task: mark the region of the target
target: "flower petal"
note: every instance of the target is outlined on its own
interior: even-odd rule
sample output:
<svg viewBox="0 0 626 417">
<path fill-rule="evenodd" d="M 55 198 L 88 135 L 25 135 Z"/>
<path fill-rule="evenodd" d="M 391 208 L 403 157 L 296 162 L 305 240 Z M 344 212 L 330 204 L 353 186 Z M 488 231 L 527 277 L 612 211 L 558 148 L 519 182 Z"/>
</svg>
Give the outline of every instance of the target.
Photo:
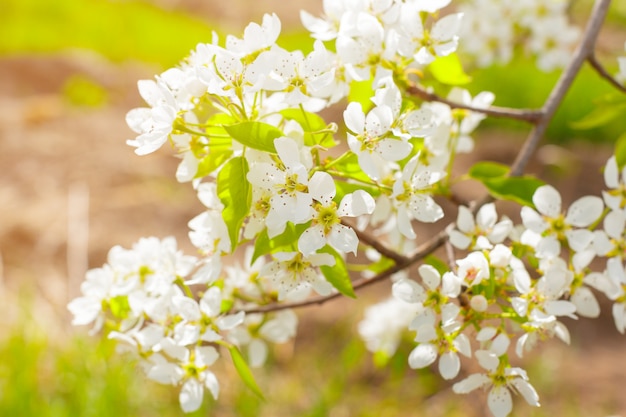
<svg viewBox="0 0 626 417">
<path fill-rule="evenodd" d="M 438 354 L 437 349 L 435 345 L 428 343 L 424 343 L 426 344 L 421 344 L 415 347 L 408 357 L 409 364 L 412 369 L 420 369 L 430 365 L 436 361 Z"/>
<path fill-rule="evenodd" d="M 512 410 L 512 399 L 510 391 L 506 387 L 500 386 L 494 386 L 488 395 L 488 404 L 489 408 L 495 417 L 506 417 Z"/>
</svg>

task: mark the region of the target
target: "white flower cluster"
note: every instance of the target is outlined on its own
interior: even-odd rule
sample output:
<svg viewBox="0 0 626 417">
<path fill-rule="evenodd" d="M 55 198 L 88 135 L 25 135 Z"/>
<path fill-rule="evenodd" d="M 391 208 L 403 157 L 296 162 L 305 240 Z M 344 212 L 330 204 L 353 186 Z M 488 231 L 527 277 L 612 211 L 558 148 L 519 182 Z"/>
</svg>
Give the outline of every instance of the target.
<svg viewBox="0 0 626 417">
<path fill-rule="evenodd" d="M 377 322 L 393 312 L 398 323 L 410 322 L 406 328 L 416 332 L 416 345 L 408 359 L 411 368 L 423 368 L 439 360 L 438 369 L 443 379 L 454 379 L 459 373 L 461 364 L 459 354 L 468 357 L 473 355 L 486 372 L 471 375 L 453 386 L 455 393 L 468 393 L 479 387 L 491 387 L 487 403 L 496 417 L 508 415 L 512 409 L 511 391 L 518 393 L 531 405 L 539 406 L 539 398 L 523 369 L 511 365 L 508 353 L 511 340 L 517 338 L 514 351 L 520 358 L 541 340 L 555 336 L 568 344 L 570 340 L 569 331 L 560 318 L 599 317 L 601 310 L 593 290 L 614 301 L 612 312 L 617 330 L 624 335 L 626 328 L 626 278 L 624 249 L 626 245 L 626 166 L 620 171 L 613 156 L 606 164 L 604 175 L 607 188 L 602 197 L 586 196 L 577 200 L 563 214 L 560 193 L 549 185 L 540 186 L 532 196 L 535 209 L 525 206 L 521 210 L 522 234 L 506 216 L 499 221 L 494 204 L 490 203 L 481 207 L 474 217 L 469 209 L 460 206 L 455 228 L 449 231 L 449 241 L 457 249 L 470 251 L 465 257 L 456 261 L 456 268 L 441 275 L 433 266 L 425 264 L 419 267 L 420 283 L 405 277 L 393 284 L 394 303 L 386 301 L 370 309 L 378 312 L 377 317 L 367 314 L 359 327 L 369 349 L 375 352 L 381 350 L 388 356 L 393 355 L 403 335 L 401 328 L 376 326 Z M 607 258 L 605 272 L 593 272 L 589 266 L 596 257 Z M 413 306 L 418 312 L 413 315 L 407 306 Z M 603 222 L 603 229 L 595 229 Z"/>
<path fill-rule="evenodd" d="M 142 239 L 130 250 L 114 247 L 104 267 L 89 271 L 78 298 L 69 304 L 75 324 L 90 325 L 137 353 L 149 378 L 180 387 L 180 405 L 186 413 L 200 408 L 205 388 L 217 399 L 220 384 L 210 367 L 228 350 L 245 384 L 258 390 L 245 365 L 261 366 L 270 353 L 270 343 L 284 343 L 295 335 L 298 317 L 282 303 L 299 303 L 311 296 L 355 295 L 349 270 L 360 270 L 364 281 L 379 273 L 388 274 L 418 240 L 414 222 L 436 222 L 445 215 L 436 198 L 450 195 L 455 155 L 473 150 L 472 133 L 495 98 L 489 91 L 473 96 L 436 78 L 429 67 L 456 52 L 464 13 L 441 14 L 449 0 L 325 0 L 323 18 L 302 12 L 303 23 L 315 39 L 311 52 L 288 51 L 276 44 L 282 25 L 276 15 L 265 15 L 261 24 L 249 23 L 241 38 L 230 36 L 200 45 L 179 65 L 137 85 L 148 107 L 133 109 L 126 115 L 129 127 L 138 134 L 127 142 L 140 156 L 154 152 L 169 140 L 181 159 L 175 178 L 192 184 L 206 209 L 189 221 L 189 237 L 200 257 L 182 256 L 173 239 Z M 456 229 L 449 231 L 449 243 L 467 253 L 450 272 L 425 264 L 418 267 L 421 283 L 396 275 L 392 299 L 369 309 L 359 330 L 370 350 L 393 355 L 406 328 L 416 332 L 416 344 L 407 361 L 413 369 L 437 363 L 443 379 L 455 379 L 461 370 L 461 357 L 475 357 L 486 372 L 473 375 L 454 385 L 455 392 L 466 393 L 480 386 L 492 386 L 488 402 L 496 417 L 511 412 L 511 391 L 519 393 L 533 406 L 540 402 L 524 370 L 511 366 L 507 352 L 513 338 L 519 356 L 548 335 L 570 340 L 560 317 L 597 317 L 599 308 L 591 287 L 615 301 L 613 312 L 618 329 L 624 333 L 626 303 L 624 174 L 620 180 L 616 160 L 607 164 L 605 203 L 598 197 L 583 197 L 562 214 L 559 192 L 548 186 L 538 188 L 533 198 L 534 208 L 522 209 L 523 234 L 506 218 L 499 221 L 494 204 L 484 205 L 475 216 L 465 206 L 459 209 Z M 561 42 L 572 42 L 560 2 L 521 1 L 510 11 L 546 70 L 562 63 Z M 344 130 L 317 114 L 356 91 L 370 98 L 343 106 Z M 410 97 L 414 87 L 442 89 L 456 106 Z M 592 273 L 588 266 L 595 256 L 609 257 L 605 273 Z M 506 9 L 497 2 L 485 2 L 495 22 Z M 371 265 L 353 255 L 365 248 Z M 554 30 L 567 34 L 550 42 Z M 605 231 L 594 230 L 604 217 Z"/>
<path fill-rule="evenodd" d="M 565 67 L 569 61 L 580 32 L 578 28 L 569 23 L 567 12 L 569 1 L 562 0 L 469 0 L 459 7 L 465 16 L 461 32 L 463 43 L 462 51 L 471 54 L 479 66 L 488 66 L 494 63 L 506 64 L 512 59 L 516 47 L 521 44 L 526 51 L 537 57 L 537 67 L 544 71 L 549 71 Z"/>
</svg>

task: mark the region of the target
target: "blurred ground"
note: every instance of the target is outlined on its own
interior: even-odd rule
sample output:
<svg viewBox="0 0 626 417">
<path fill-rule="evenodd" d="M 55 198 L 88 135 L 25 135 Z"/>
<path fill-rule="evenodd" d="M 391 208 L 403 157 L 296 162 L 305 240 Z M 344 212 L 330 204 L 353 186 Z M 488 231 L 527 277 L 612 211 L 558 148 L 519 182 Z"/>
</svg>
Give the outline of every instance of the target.
<svg viewBox="0 0 626 417">
<path fill-rule="evenodd" d="M 126 111 L 142 104 L 134 86 L 139 78 L 151 78 L 158 68 L 129 63 L 114 65 L 89 52 L 78 51 L 46 56 L 19 56 L 0 59 L 0 296 L 4 307 L 3 326 L 19 319 L 20 296 L 27 294 L 34 299 L 32 313 L 51 334 L 68 335 L 69 316 L 64 305 L 77 294 L 86 269 L 102 265 L 111 246 L 118 244 L 127 247 L 142 236 L 176 236 L 183 247 L 188 248 L 186 222 L 203 209 L 189 186 L 176 183 L 174 177 L 177 161 L 166 148 L 147 157 L 137 157 L 124 142 L 131 134 L 124 121 Z M 422 384 L 426 374 L 413 372 L 401 378 L 407 385 L 396 386 L 395 396 L 384 385 L 385 372 L 369 367 L 357 370 L 353 376 L 342 376 L 330 366 L 302 372 L 314 374 L 310 388 L 295 369 L 304 369 L 309 359 L 297 357 L 299 352 L 314 354 L 318 348 L 328 356 L 351 353 L 344 349 L 353 334 L 338 329 L 336 316 L 355 305 L 353 301 L 342 301 L 303 311 L 300 337 L 282 357 L 295 361 L 293 365 L 279 359 L 276 368 L 260 372 L 262 381 L 276 381 L 263 415 L 325 415 L 312 412 L 322 397 L 334 416 L 368 415 L 365 408 L 377 406 L 380 415 L 445 415 L 451 401 L 458 401 L 457 415 L 479 416 L 486 412 L 478 402 L 456 397 L 448 389 L 428 399 L 416 398 L 410 384 Z M 614 329 L 608 305 L 604 305 L 602 318 L 571 323 L 573 345 L 570 350 L 551 342 L 529 362 L 531 377 L 541 386 L 544 410 L 539 415 L 524 405 L 517 408 L 519 415 L 605 416 L 610 413 L 626 415 L 626 352 L 623 338 Z M 567 147 L 543 146 L 531 170 L 557 185 L 567 203 L 584 194 L 597 194 L 601 168 L 612 149 L 588 143 L 573 143 Z M 277 11 L 287 26 L 297 23 L 296 13 L 305 2 L 189 1 L 161 0 L 163 7 L 189 11 L 215 19 L 228 26 L 240 28 L 250 20 L 259 20 L 263 12 Z M 511 162 L 523 137 L 504 131 L 487 131 L 479 141 L 477 153 L 460 161 L 467 166 L 474 158 Z M 76 79 L 85 80 L 103 88 L 105 97 L 100 107 L 77 105 L 68 89 Z M 327 400 L 324 384 L 340 380 L 347 397 Z M 289 386 L 301 394 L 299 403 L 287 405 L 280 391 Z M 381 284 L 363 294 L 366 301 L 388 293 L 388 284 Z M 228 403 L 228 393 L 214 415 L 238 415 Z M 470 198 L 481 190 L 463 189 L 464 196 Z M 357 312 L 348 318 L 359 320 Z M 354 329 L 354 323 L 341 325 Z"/>
</svg>

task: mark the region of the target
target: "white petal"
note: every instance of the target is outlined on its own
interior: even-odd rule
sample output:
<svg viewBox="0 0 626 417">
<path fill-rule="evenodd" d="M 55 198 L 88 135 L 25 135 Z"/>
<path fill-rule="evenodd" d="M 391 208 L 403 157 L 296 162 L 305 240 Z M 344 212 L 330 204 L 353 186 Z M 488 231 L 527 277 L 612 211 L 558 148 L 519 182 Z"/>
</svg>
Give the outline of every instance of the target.
<svg viewBox="0 0 626 417">
<path fill-rule="evenodd" d="M 619 210 L 614 210 L 609 213 L 606 216 L 603 223 L 604 229 L 607 235 L 613 238 L 617 239 L 621 238 L 625 228 L 626 224 L 626 218 L 623 211 Z"/>
<path fill-rule="evenodd" d="M 568 301 L 562 300 L 553 300 L 549 301 L 546 301 L 544 305 L 547 313 L 551 315 L 560 316 L 566 316 L 575 317 L 574 314 L 576 311 L 576 306 L 572 303 Z"/>
<path fill-rule="evenodd" d="M 403 301 L 410 303 L 415 303 L 422 302 L 426 300 L 426 296 L 423 288 L 419 284 L 414 281 L 407 279 L 403 279 L 393 284 L 392 289 L 392 294 L 397 298 Z"/>
<path fill-rule="evenodd" d="M 475 224 L 474 217 L 468 207 L 460 206 L 457 217 L 457 226 L 459 230 L 465 233 L 470 233 L 474 232 Z"/>
<path fill-rule="evenodd" d="M 539 401 L 539 397 L 536 391 L 532 385 L 527 381 L 521 378 L 514 378 L 510 383 L 517 391 L 526 401 L 529 405 L 539 407 L 540 405 Z"/>
<path fill-rule="evenodd" d="M 413 147 L 409 142 L 405 142 L 401 140 L 395 139 L 384 139 L 378 143 L 376 147 L 376 151 L 384 160 L 389 161 L 398 161 L 407 157 L 410 153 Z"/>
<path fill-rule="evenodd" d="M 607 162 L 604 171 L 604 179 L 606 184 L 608 188 L 613 189 L 619 187 L 619 174 L 618 167 L 615 156 L 612 156 Z"/>
<path fill-rule="evenodd" d="M 267 356 L 268 352 L 268 348 L 266 343 L 259 339 L 253 339 L 248 348 L 248 353 L 249 365 L 256 368 L 261 366 L 265 363 Z"/>
<path fill-rule="evenodd" d="M 480 387 L 490 384 L 491 382 L 490 378 L 484 374 L 472 374 L 463 380 L 453 385 L 453 391 L 458 394 L 466 394 Z"/>
<path fill-rule="evenodd" d="M 424 282 L 430 290 L 435 290 L 440 284 L 441 280 L 439 272 L 432 266 L 427 264 L 422 264 L 418 269 L 419 274 Z"/>
<path fill-rule="evenodd" d="M 362 109 L 361 104 L 356 102 L 350 102 L 347 107 L 343 114 L 345 123 L 347 128 L 351 131 L 357 135 L 361 135 L 364 131 L 365 123 L 365 116 Z"/>
<path fill-rule="evenodd" d="M 523 206 L 520 213 L 522 220 L 524 226 L 532 231 L 537 233 L 541 233 L 548 228 L 548 224 L 544 220 L 542 216 L 530 207 Z"/>
<path fill-rule="evenodd" d="M 328 236 L 328 242 L 336 249 L 346 253 L 350 252 L 356 255 L 357 250 L 359 241 L 355 231 L 351 228 L 340 224 L 334 226 L 331 230 Z"/>
<path fill-rule="evenodd" d="M 477 350 L 474 354 L 480 365 L 482 367 L 487 370 L 492 372 L 496 370 L 499 364 L 499 360 L 495 353 L 487 350 Z"/>
<path fill-rule="evenodd" d="M 344 216 L 357 217 L 366 214 L 370 214 L 374 211 L 376 204 L 372 196 L 364 190 L 358 190 L 353 193 L 348 194 L 342 199 L 340 206 L 337 212 L 339 216 Z"/>
<path fill-rule="evenodd" d="M 460 370 L 460 360 L 457 354 L 453 352 L 447 352 L 442 354 L 439 360 L 439 371 L 441 375 L 444 379 L 449 380 L 455 378 L 458 374 Z"/>
<path fill-rule="evenodd" d="M 326 244 L 326 238 L 322 226 L 316 225 L 304 231 L 298 240 L 298 250 L 306 256 L 311 255 Z"/>
<path fill-rule="evenodd" d="M 576 306 L 576 313 L 582 316 L 591 318 L 595 318 L 599 317 L 600 313 L 600 307 L 598 302 L 593 294 L 589 288 L 583 287 L 579 287 L 576 291 L 571 298 L 572 303 Z"/>
<path fill-rule="evenodd" d="M 431 32 L 432 38 L 438 41 L 446 41 L 452 39 L 458 32 L 460 28 L 462 20 L 463 13 L 456 13 L 444 17 L 436 22 Z"/>
<path fill-rule="evenodd" d="M 545 185 L 538 188 L 535 192 L 532 198 L 533 202 L 540 213 L 549 217 L 557 217 L 561 211 L 561 196 L 555 188 L 549 185 Z"/>
<path fill-rule="evenodd" d="M 206 371 L 205 374 L 205 379 L 204 383 L 206 388 L 210 391 L 213 397 L 213 398 L 217 400 L 219 395 L 219 385 L 218 381 L 216 377 L 212 372 Z"/>
<path fill-rule="evenodd" d="M 568 210 L 565 220 L 567 223 L 577 227 L 586 227 L 590 225 L 600 217 L 604 208 L 603 202 L 601 198 L 594 196 L 584 196 L 573 203 Z"/>
<path fill-rule="evenodd" d="M 419 344 L 421 345 L 416 346 L 410 354 L 408 359 L 410 367 L 413 369 L 420 369 L 430 365 L 436 361 L 438 354 L 436 346 L 429 343 Z"/>
<path fill-rule="evenodd" d="M 224 316 L 217 319 L 216 323 L 220 329 L 225 330 L 230 330 L 242 323 L 245 317 L 245 312 L 241 311 L 236 314 Z"/>
<path fill-rule="evenodd" d="M 507 335 L 501 332 L 493 341 L 490 350 L 494 352 L 498 356 L 504 355 L 507 351 L 510 344 L 510 341 Z"/>
<path fill-rule="evenodd" d="M 455 229 L 453 229 L 448 232 L 450 240 L 450 242 L 455 248 L 463 250 L 467 249 L 471 245 L 472 239 L 466 235 Z"/>
<path fill-rule="evenodd" d="M 329 205 L 336 194 L 336 190 L 334 182 L 331 176 L 325 172 L 318 171 L 314 173 L 309 182 L 309 192 L 312 198 L 313 198 L 325 205 Z"/>
<path fill-rule="evenodd" d="M 506 417 L 512 410 L 512 399 L 510 391 L 506 387 L 498 386 L 494 386 L 488 395 L 488 405 L 491 411 L 495 417 Z"/>
<path fill-rule="evenodd" d="M 213 364 L 219 357 L 219 353 L 214 347 L 210 346 L 201 346 L 196 348 L 196 361 L 199 366 L 209 366 Z"/>
<path fill-rule="evenodd" d="M 195 411 L 199 409 L 202 403 L 203 397 L 203 387 L 198 380 L 194 379 L 189 379 L 182 385 L 181 391 L 179 395 L 179 399 L 181 407 L 184 412 L 189 413 Z"/>
<path fill-rule="evenodd" d="M 624 334 L 626 329 L 626 306 L 621 303 L 615 303 L 612 308 L 612 312 L 615 324 L 618 331 L 622 334 Z"/>
<path fill-rule="evenodd" d="M 479 228 L 485 230 L 492 228 L 496 224 L 497 218 L 497 213 L 495 208 L 495 204 L 490 203 L 481 207 L 476 216 L 476 222 Z"/>
<path fill-rule="evenodd" d="M 468 337 L 464 334 L 459 334 L 455 339 L 453 343 L 458 352 L 462 354 L 467 357 L 471 357 L 472 354 L 471 349 L 471 345 Z"/>
</svg>

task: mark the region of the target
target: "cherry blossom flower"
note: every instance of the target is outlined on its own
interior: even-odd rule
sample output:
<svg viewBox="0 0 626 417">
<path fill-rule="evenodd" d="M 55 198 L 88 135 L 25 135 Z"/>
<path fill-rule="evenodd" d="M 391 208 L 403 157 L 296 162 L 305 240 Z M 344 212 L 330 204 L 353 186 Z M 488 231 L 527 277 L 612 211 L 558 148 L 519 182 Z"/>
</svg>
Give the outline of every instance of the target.
<svg viewBox="0 0 626 417">
<path fill-rule="evenodd" d="M 442 218 L 444 214 L 442 209 L 433 199 L 430 195 L 431 186 L 440 181 L 444 174 L 440 172 L 434 172 L 427 168 L 419 164 L 419 155 L 415 155 L 405 166 L 402 171 L 402 175 L 394 183 L 392 196 L 394 204 L 397 210 L 397 225 L 400 232 L 409 239 L 415 239 L 416 235 L 411 224 L 411 219 L 429 223 L 434 222 Z"/>
<path fill-rule="evenodd" d="M 487 350 L 475 351 L 475 356 L 482 367 L 488 371 L 487 373 L 478 373 L 472 374 L 461 381 L 454 384 L 452 388 L 455 393 L 462 394 L 467 394 L 478 388 L 485 387 L 491 387 L 489 392 L 487 401 L 490 410 L 495 417 L 505 417 L 511 413 L 513 405 L 512 400 L 511 391 L 518 393 L 525 399 L 528 404 L 536 407 L 540 406 L 538 394 L 534 388 L 528 381 L 527 373 L 521 368 L 506 366 L 502 366 L 496 354 Z"/>
<path fill-rule="evenodd" d="M 408 156 L 412 149 L 411 143 L 389 136 L 391 127 L 394 122 L 393 111 L 389 106 L 384 105 L 375 107 L 365 116 L 360 103 L 352 102 L 344 112 L 344 118 L 347 128 L 353 133 L 348 133 L 348 144 L 350 148 L 358 157 L 360 167 L 369 177 L 375 180 L 381 179 L 386 161 L 397 161 Z"/>
<path fill-rule="evenodd" d="M 548 184 L 538 188 L 533 195 L 533 202 L 537 208 L 538 212 L 529 207 L 524 206 L 521 211 L 521 215 L 524 226 L 529 229 L 522 238 L 522 243 L 534 241 L 534 246 L 538 249 L 538 257 L 552 257 L 560 255 L 560 242 L 567 242 L 570 248 L 575 251 L 582 251 L 590 245 L 593 239 L 593 232 L 583 228 L 587 227 L 601 217 L 604 206 L 601 198 L 594 196 L 585 196 L 573 202 L 564 216 L 561 212 L 561 197 L 557 190 Z M 538 239 L 533 238 L 532 233 L 542 236 Z"/>
<path fill-rule="evenodd" d="M 228 333 L 228 340 L 236 345 L 240 347 L 247 346 L 248 360 L 251 367 L 260 367 L 265 363 L 269 352 L 268 342 L 279 344 L 284 343 L 295 336 L 298 320 L 296 314 L 291 310 L 283 310 L 270 315 L 254 314 L 247 315 L 243 325 L 237 327 Z"/>
<path fill-rule="evenodd" d="M 181 385 L 179 399 L 181 407 L 184 412 L 193 412 L 200 408 L 206 387 L 216 400 L 219 394 L 219 384 L 215 374 L 208 369 L 219 357 L 217 350 L 211 346 L 194 347 L 190 349 L 170 343 L 163 343 L 162 350 L 174 363 L 162 355 L 151 355 L 150 360 L 153 364 L 148 367 L 147 374 L 148 378 L 164 384 Z"/>
<path fill-rule="evenodd" d="M 352 228 L 341 224 L 341 217 L 353 217 L 373 213 L 375 206 L 375 201 L 366 191 L 359 190 L 344 196 L 338 207 L 333 200 L 336 194 L 335 184 L 331 176 L 324 172 L 316 172 L 309 181 L 309 192 L 314 201 L 313 206 L 312 224 L 300 237 L 298 241 L 298 248 L 305 256 L 309 256 L 328 243 L 336 249 L 345 252 L 356 253 L 359 240 Z"/>
<path fill-rule="evenodd" d="M 365 316 L 358 326 L 358 331 L 361 337 L 365 342 L 367 348 L 370 352 L 383 354 L 389 358 L 395 353 L 400 342 L 402 334 L 406 330 L 420 308 L 418 305 L 405 302 L 394 297 L 368 307 L 365 311 Z"/>
<path fill-rule="evenodd" d="M 335 264 L 335 260 L 332 255 L 325 253 L 312 253 L 306 256 L 298 252 L 279 252 L 272 255 L 274 260 L 263 266 L 259 273 L 259 277 L 266 277 L 274 282 L 279 291 L 277 299 L 282 300 L 287 298 L 294 299 L 300 299 L 306 297 L 310 292 L 311 288 L 321 295 L 327 295 L 331 292 L 332 288 L 329 282 L 324 279 L 317 268 L 323 265 L 331 266 Z"/>
<path fill-rule="evenodd" d="M 499 222 L 497 222 L 497 215 L 494 203 L 488 203 L 481 207 L 476 215 L 476 221 L 467 207 L 460 205 L 456 224 L 458 229 L 453 229 L 449 232 L 450 238 L 450 242 L 459 249 L 491 249 L 494 244 L 501 243 L 509 234 L 513 226 L 512 222 L 509 218 L 504 218 Z"/>
</svg>

